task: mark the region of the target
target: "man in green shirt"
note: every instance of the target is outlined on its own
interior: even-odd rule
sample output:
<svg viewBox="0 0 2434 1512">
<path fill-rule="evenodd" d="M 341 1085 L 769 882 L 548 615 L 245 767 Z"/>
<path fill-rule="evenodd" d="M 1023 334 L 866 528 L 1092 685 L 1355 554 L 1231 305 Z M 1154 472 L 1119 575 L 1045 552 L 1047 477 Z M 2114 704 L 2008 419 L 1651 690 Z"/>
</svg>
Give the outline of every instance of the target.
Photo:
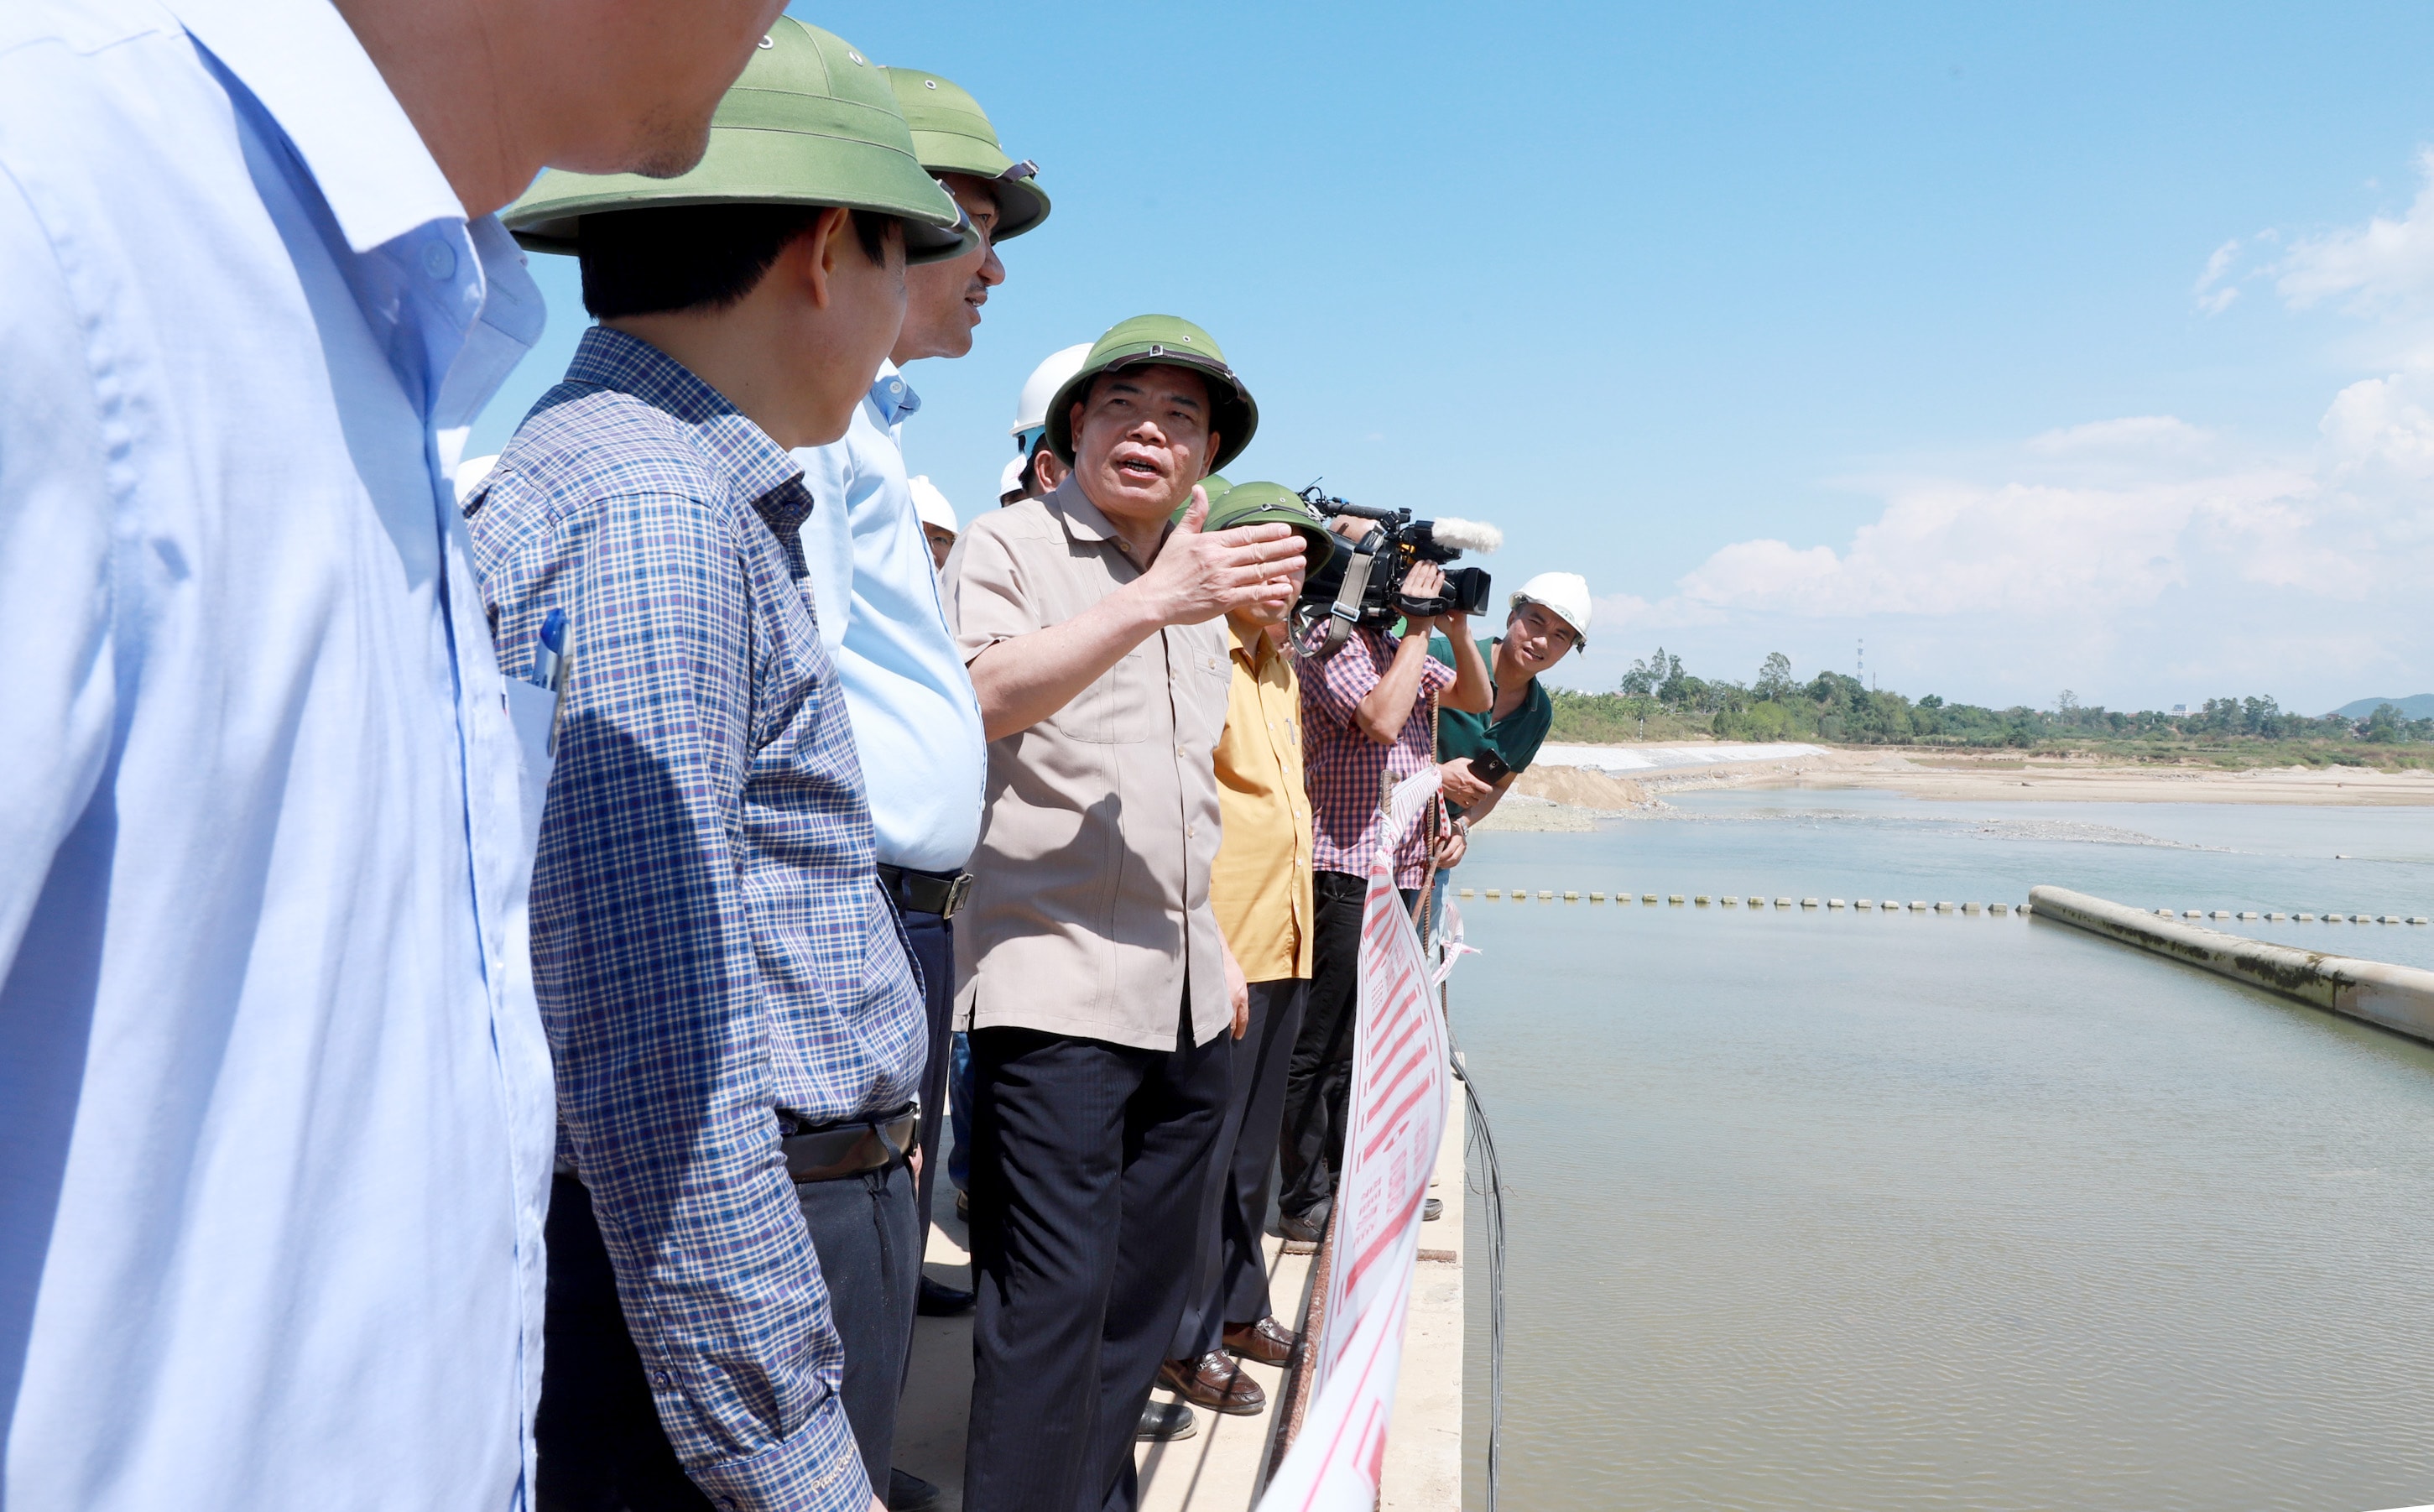
<svg viewBox="0 0 2434 1512">
<path fill-rule="evenodd" d="M 1573 573 L 1545 573 L 1534 577 L 1512 595 L 1505 635 L 1479 645 L 1489 665 L 1494 696 L 1490 711 L 1480 714 L 1443 707 L 1438 713 L 1438 755 L 1446 769 L 1446 794 L 1464 829 L 1487 816 L 1521 772 L 1532 764 L 1551 725 L 1552 701 L 1536 679 L 1572 650 L 1585 647 L 1591 605 L 1586 580 Z M 1468 768 L 1471 758 L 1490 754 L 1501 759 L 1510 769 L 1491 784 L 1480 782 Z M 1431 655 L 1451 666 L 1453 649 L 1442 635 L 1431 638 Z M 1453 849 L 1451 858 L 1440 854 L 1441 868 L 1460 860 L 1460 849 Z"/>
</svg>

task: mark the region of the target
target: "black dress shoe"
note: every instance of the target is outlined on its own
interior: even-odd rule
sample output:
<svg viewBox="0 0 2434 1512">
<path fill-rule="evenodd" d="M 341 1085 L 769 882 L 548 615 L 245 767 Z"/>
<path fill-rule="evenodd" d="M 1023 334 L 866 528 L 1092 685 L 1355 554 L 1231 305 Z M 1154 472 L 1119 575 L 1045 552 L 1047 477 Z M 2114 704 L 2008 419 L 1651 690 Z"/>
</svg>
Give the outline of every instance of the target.
<svg viewBox="0 0 2434 1512">
<path fill-rule="evenodd" d="M 1442 1217 L 1443 1206 L 1441 1199 L 1433 1197 L 1425 1198 L 1422 1216 L 1424 1221 L 1436 1221 Z"/>
<path fill-rule="evenodd" d="M 1190 1408 L 1181 1402 L 1152 1400 L 1144 1407 L 1137 1431 L 1137 1439 L 1142 1441 L 1172 1441 L 1191 1437 L 1196 1432 L 1196 1420 Z"/>
<path fill-rule="evenodd" d="M 946 1494 L 941 1487 L 900 1469 L 891 1467 L 886 1503 L 889 1512 L 937 1512 L 946 1504 Z"/>
<path fill-rule="evenodd" d="M 972 1310 L 976 1301 L 975 1292 L 951 1287 L 934 1280 L 924 1275 L 917 1285 L 917 1311 L 919 1315 L 933 1317 L 957 1316 Z M 896 1511 L 891 1502 L 891 1512 Z"/>
<path fill-rule="evenodd" d="M 1278 1230 L 1283 1239 L 1283 1253 L 1303 1254 L 1313 1252 L 1324 1238 L 1327 1214 L 1322 1211 L 1304 1215 L 1285 1215 L 1279 1218 Z"/>
<path fill-rule="evenodd" d="M 968 1192 L 959 1189 L 954 1195 L 954 1210 L 958 1220 L 969 1224 L 969 1199 Z"/>
</svg>

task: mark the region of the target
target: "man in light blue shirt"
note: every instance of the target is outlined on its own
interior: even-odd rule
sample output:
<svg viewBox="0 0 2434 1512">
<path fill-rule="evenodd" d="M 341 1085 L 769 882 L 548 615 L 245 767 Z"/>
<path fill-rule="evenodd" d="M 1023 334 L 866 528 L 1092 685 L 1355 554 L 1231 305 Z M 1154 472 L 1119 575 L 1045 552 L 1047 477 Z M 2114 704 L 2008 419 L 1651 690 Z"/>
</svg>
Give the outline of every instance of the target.
<svg viewBox="0 0 2434 1512">
<path fill-rule="evenodd" d="M 466 425 L 541 329 L 542 302 L 491 212 L 550 162 L 677 171 L 699 152 L 712 108 L 780 7 L 771 0 L 619 9 L 580 32 L 549 29 L 556 9 L 519 0 L 17 0 L 0 9 L 0 1506 L 102 1512 L 320 1506 L 497 1509 L 529 1506 L 542 1304 L 540 1239 L 554 1122 L 550 1070 L 524 961 L 523 901 L 537 808 L 448 484 Z"/>
<path fill-rule="evenodd" d="M 978 702 L 941 609 L 934 560 L 923 534 L 900 448 L 901 426 L 920 403 L 900 369 L 905 362 L 968 353 L 982 305 L 1005 275 L 994 245 L 1040 224 L 1050 208 L 1029 164 L 1009 160 L 985 113 L 968 93 L 934 74 L 893 67 L 887 71 L 923 166 L 940 180 L 982 235 L 978 245 L 961 257 L 907 268 L 907 306 L 899 339 L 843 440 L 797 452 L 814 507 L 801 532 L 820 633 L 843 684 L 868 794 L 882 878 L 903 919 L 924 978 L 932 1045 L 921 1088 L 919 1211 L 926 1230 L 946 1089 L 954 971 L 950 919 L 963 897 L 962 868 L 979 842 L 986 755 Z M 924 1279 L 920 1308 L 932 1315 L 968 1309 L 971 1296 Z"/>
</svg>

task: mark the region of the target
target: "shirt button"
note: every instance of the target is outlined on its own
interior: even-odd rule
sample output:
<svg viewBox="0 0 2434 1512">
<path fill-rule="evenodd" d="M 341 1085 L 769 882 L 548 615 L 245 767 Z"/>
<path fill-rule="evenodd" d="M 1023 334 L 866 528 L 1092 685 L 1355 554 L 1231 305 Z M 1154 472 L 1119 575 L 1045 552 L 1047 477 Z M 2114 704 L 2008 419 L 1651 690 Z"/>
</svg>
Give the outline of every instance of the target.
<svg viewBox="0 0 2434 1512">
<path fill-rule="evenodd" d="M 670 1377 L 668 1372 L 664 1370 L 654 1370 L 652 1377 L 655 1383 L 663 1388 L 670 1384 Z"/>
<path fill-rule="evenodd" d="M 445 241 L 434 240 L 425 244 L 421 256 L 422 266 L 427 275 L 435 280 L 443 281 L 452 277 L 456 269 L 456 253 Z"/>
</svg>

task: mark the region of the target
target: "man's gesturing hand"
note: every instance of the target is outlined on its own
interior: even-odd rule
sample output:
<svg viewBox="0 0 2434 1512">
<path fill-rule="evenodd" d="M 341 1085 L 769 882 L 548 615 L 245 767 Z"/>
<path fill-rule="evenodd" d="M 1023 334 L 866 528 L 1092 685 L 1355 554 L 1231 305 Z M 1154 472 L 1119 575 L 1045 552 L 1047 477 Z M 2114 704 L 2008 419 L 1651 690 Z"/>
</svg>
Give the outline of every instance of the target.
<svg viewBox="0 0 2434 1512">
<path fill-rule="evenodd" d="M 1203 623 L 1240 608 L 1260 603 L 1276 609 L 1285 606 L 1294 593 L 1294 576 L 1305 552 L 1301 536 L 1285 524 L 1271 523 L 1204 534 L 1200 528 L 1209 507 L 1204 490 L 1195 484 L 1191 507 L 1168 534 L 1152 565 L 1135 586 L 1154 602 L 1162 622 L 1173 626 Z"/>
</svg>

